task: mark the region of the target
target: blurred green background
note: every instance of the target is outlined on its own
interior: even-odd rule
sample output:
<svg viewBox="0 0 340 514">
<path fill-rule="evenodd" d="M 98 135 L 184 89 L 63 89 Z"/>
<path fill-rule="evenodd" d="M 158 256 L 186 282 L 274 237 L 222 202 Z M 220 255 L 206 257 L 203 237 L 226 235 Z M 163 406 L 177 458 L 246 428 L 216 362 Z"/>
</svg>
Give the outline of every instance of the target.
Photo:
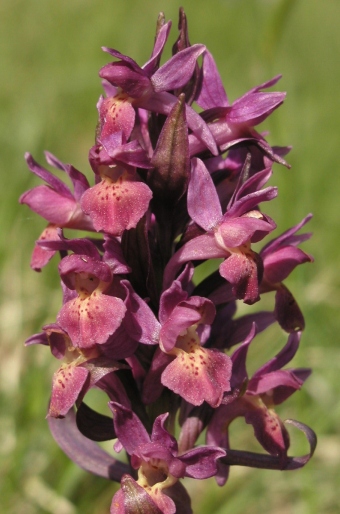
<svg viewBox="0 0 340 514">
<path fill-rule="evenodd" d="M 130 0 L 2 0 L 0 4 L 0 59 L 1 73 L 0 96 L 1 121 L 0 136 L 1 196 L 1 268 L 0 427 L 0 484 L 1 512 L 8 514 L 103 514 L 108 512 L 115 485 L 83 472 L 65 457 L 50 436 L 45 418 L 51 378 L 58 364 L 44 347 L 23 348 L 23 341 L 43 324 L 54 320 L 61 302 L 55 260 L 41 275 L 30 271 L 29 262 L 33 242 L 46 224 L 26 208 L 18 206 L 17 199 L 24 190 L 40 182 L 27 171 L 23 158 L 24 151 L 30 151 L 42 164 L 44 148 L 88 174 L 87 151 L 93 143 L 97 115 L 95 106 L 102 88 L 96 71 L 110 59 L 99 48 L 104 45 L 116 48 L 141 64 L 147 60 L 152 47 L 157 13 L 162 10 L 174 22 L 166 57 L 177 35 L 178 2 L 153 0 L 138 2 Z M 304 249 L 314 255 L 316 263 L 296 269 L 287 282 L 305 312 L 306 328 L 294 366 L 313 366 L 314 372 L 304 388 L 278 409 L 282 418 L 292 417 L 312 426 L 318 434 L 319 444 L 313 460 L 301 471 L 283 473 L 233 467 L 227 487 L 218 488 L 212 479 L 204 482 L 188 481 L 195 514 L 247 513 L 314 514 L 339 512 L 338 487 L 340 480 L 340 448 L 339 313 L 339 261 L 340 155 L 339 149 L 340 79 L 340 0 L 188 0 L 182 3 L 188 17 L 191 43 L 205 43 L 215 57 L 231 101 L 252 87 L 282 72 L 283 78 L 275 89 L 288 91 L 286 102 L 263 125 L 272 144 L 293 145 L 293 150 L 288 157 L 292 170 L 276 166 L 272 183 L 279 186 L 279 197 L 265 211 L 276 219 L 280 233 L 312 210 L 314 217 L 308 228 L 314 232 L 313 240 L 304 244 Z M 255 368 L 284 343 L 285 336 L 276 329 L 270 331 L 253 355 Z M 246 448 L 252 430 L 242 422 L 234 424 L 233 447 Z M 308 450 L 303 438 L 292 432 L 294 451 L 301 455 Z M 269 307 L 273 299 L 265 299 Z"/>
</svg>

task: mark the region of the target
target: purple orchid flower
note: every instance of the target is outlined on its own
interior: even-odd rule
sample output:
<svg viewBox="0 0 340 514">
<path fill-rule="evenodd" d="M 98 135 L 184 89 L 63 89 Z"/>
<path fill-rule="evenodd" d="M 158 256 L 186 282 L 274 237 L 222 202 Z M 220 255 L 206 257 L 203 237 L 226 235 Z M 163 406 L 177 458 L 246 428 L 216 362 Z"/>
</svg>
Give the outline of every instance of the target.
<svg viewBox="0 0 340 514">
<path fill-rule="evenodd" d="M 62 361 L 62 365 L 54 374 L 52 382 L 52 390 L 47 417 L 63 418 L 75 404 L 79 405 L 85 395 L 90 388 L 98 384 L 103 377 L 119 369 L 127 368 L 127 365 L 109 359 L 102 354 L 100 346 L 97 345 L 89 349 L 83 349 L 74 347 L 68 335 L 57 323 L 43 326 L 43 332 L 30 337 L 24 344 L 28 346 L 34 344 L 38 344 L 49 345 L 52 353 L 56 358 Z"/>
<path fill-rule="evenodd" d="M 220 274 L 234 286 L 233 290 L 236 298 L 242 299 L 247 303 L 253 303 L 259 300 L 259 284 L 262 278 L 262 260 L 251 248 L 251 243 L 259 241 L 276 226 L 273 220 L 263 214 L 256 207 L 262 201 L 267 201 L 278 195 L 275 187 L 269 187 L 263 190 L 259 190 L 271 175 L 271 169 L 266 169 L 250 178 L 236 190 L 227 208 L 226 213 L 222 214 L 221 205 L 211 176 L 201 160 L 194 158 L 192 162 L 191 178 L 188 189 L 188 210 L 192 220 L 205 230 L 206 234 L 198 236 L 186 243 L 174 254 L 165 271 L 166 285 L 182 264 L 191 260 L 214 258 L 222 257 L 226 259 L 220 266 Z"/>
<path fill-rule="evenodd" d="M 289 435 L 283 423 L 274 410 L 274 406 L 283 402 L 296 391 L 300 389 L 302 385 L 311 373 L 311 369 L 280 369 L 293 358 L 299 346 L 301 333 L 295 332 L 290 335 L 284 348 L 272 359 L 265 364 L 249 379 L 246 370 L 246 358 L 249 346 L 255 335 L 255 325 L 245 341 L 232 355 L 233 373 L 231 381 L 232 391 L 229 398 L 225 396 L 224 403 L 214 413 L 207 431 L 207 443 L 219 445 L 228 451 L 229 445 L 228 429 L 231 422 L 239 416 L 245 417 L 245 422 L 253 426 L 255 436 L 264 449 L 272 455 L 278 456 L 283 468 L 287 460 L 287 451 L 289 447 Z M 223 485 L 228 477 L 229 467 L 221 462 L 219 472 L 216 478 L 219 485 Z M 235 399 L 235 391 L 238 395 Z"/>
<path fill-rule="evenodd" d="M 254 127 L 262 122 L 277 108 L 283 103 L 286 94 L 281 92 L 264 92 L 260 90 L 274 86 L 281 77 L 280 75 L 252 89 L 230 105 L 213 57 L 209 51 L 205 50 L 203 57 L 203 63 L 201 71 L 201 86 L 196 97 L 197 104 L 205 110 L 202 114 L 203 119 L 207 122 L 210 129 L 221 152 L 239 143 L 254 143 L 274 161 L 286 165 L 282 157 L 273 150 L 261 134 L 255 131 Z M 190 138 L 190 154 L 194 155 L 202 151 L 202 145 L 194 133 Z"/>
<path fill-rule="evenodd" d="M 138 477 L 137 484 L 141 487 L 136 490 L 136 501 L 138 505 L 138 497 L 144 490 L 150 497 L 147 501 L 142 495 L 142 501 L 146 502 L 151 508 L 155 504 L 163 514 L 173 514 L 177 512 L 175 503 L 167 494 L 167 488 L 175 487 L 178 479 L 185 477 L 200 479 L 208 478 L 215 475 L 217 469 L 216 460 L 225 455 L 225 451 L 215 446 L 198 447 L 179 455 L 176 439 L 166 430 L 165 425 L 168 414 L 163 414 L 156 417 L 150 437 L 140 420 L 131 410 L 116 402 L 110 402 L 109 405 L 114 414 L 114 426 L 119 442 L 116 448 L 124 447 L 130 456 L 132 467 L 138 471 Z M 125 491 L 121 490 L 113 497 L 110 514 L 125 513 L 129 498 Z"/>
<path fill-rule="evenodd" d="M 27 191 L 20 197 L 19 202 L 28 205 L 29 208 L 47 220 L 49 224 L 39 237 L 38 241 L 51 240 L 57 240 L 57 228 L 69 228 L 93 231 L 94 229 L 91 220 L 82 210 L 80 206 L 80 201 L 82 194 L 90 187 L 85 176 L 71 165 L 63 163 L 50 153 L 45 151 L 46 160 L 49 164 L 59 170 L 65 171 L 71 180 L 74 188 L 74 193 L 59 179 L 37 163 L 28 152 L 25 156 L 29 169 L 36 175 L 44 180 L 48 184 L 35 187 Z M 39 245 L 36 245 L 32 256 L 31 267 L 37 271 L 47 264 L 56 252 L 42 249 Z"/>
<path fill-rule="evenodd" d="M 100 76 L 118 89 L 117 95 L 103 101 L 100 105 L 100 117 L 102 121 L 102 131 L 109 132 L 118 132 L 117 127 L 120 128 L 120 119 L 130 119 L 129 126 L 133 125 L 134 115 L 130 105 L 153 112 L 167 115 L 178 100 L 170 91 L 180 88 L 190 79 L 194 71 L 197 59 L 205 50 L 205 46 L 196 44 L 180 51 L 162 66 L 156 70 L 155 63 L 158 63 L 158 55 L 161 50 L 149 61 L 142 68 L 132 59 L 115 50 L 104 47 L 103 50 L 120 60 L 103 67 L 100 71 Z M 203 145 L 216 155 L 217 151 L 215 141 L 207 125 L 203 120 L 192 108 L 186 105 L 186 115 L 189 127 Z M 157 38 L 156 45 L 160 42 Z M 108 123 L 110 128 L 105 128 Z M 163 47 L 166 39 L 162 43 Z"/>
<path fill-rule="evenodd" d="M 74 191 L 26 154 L 29 169 L 47 183 L 24 193 L 19 200 L 47 220 L 48 225 L 36 243 L 31 264 L 38 271 L 58 252 L 60 256 L 59 271 L 62 289 L 62 304 L 55 323 L 49 324 L 25 343 L 46 345 L 61 363 L 53 377 L 48 422 L 54 438 L 68 456 L 87 471 L 120 482 L 121 488 L 112 499 L 111 514 L 151 513 L 156 514 L 192 514 L 190 498 L 180 478 L 202 479 L 214 476 L 220 486 L 227 481 L 230 465 L 286 470 L 302 468 L 312 456 L 317 442 L 314 431 L 299 421 L 281 420 L 274 408 L 300 389 L 311 370 L 303 368 L 284 368 L 298 350 L 304 317 L 284 281 L 297 265 L 312 261 L 312 257 L 297 247 L 311 235 L 298 233 L 312 215 L 265 245 L 258 254 L 253 247 L 277 227 L 274 221 L 262 211 L 262 203 L 276 199 L 278 188 L 266 185 L 272 174 L 273 162 L 288 166 L 283 158 L 291 148 L 268 145 L 265 134 L 254 130 L 284 101 L 285 93 L 266 91 L 277 83 L 279 76 L 254 88 L 230 104 L 212 55 L 203 44 L 190 45 L 186 15 L 180 8 L 179 33 L 172 50 L 172 57 L 162 64 L 160 59 L 172 25 L 159 15 L 154 46 L 149 60 L 141 67 L 133 59 L 113 49 L 104 48 L 115 60 L 99 70 L 106 96 L 98 100 L 99 123 L 94 146 L 90 149 L 89 162 L 95 175 L 92 188 L 82 173 L 46 152 L 47 163 L 68 175 Z M 282 350 L 249 378 L 247 370 L 248 350 L 255 336 L 271 325 L 291 333 Z M 243 417 L 253 428 L 255 438 L 267 453 L 256 453 L 232 448 L 229 441 L 229 426 L 236 417 Z M 308 455 L 289 457 L 288 423 L 303 431 L 311 447 Z M 251 310 L 238 314 L 239 299 L 247 305 L 260 301 L 260 295 L 275 290 L 275 311 Z M 92 386 L 109 397 L 108 417 L 85 404 L 87 393 Z M 119 462 L 95 443 L 116 439 L 115 451 L 126 450 L 128 462 Z M 62 231 L 69 228 L 97 232 L 96 237 L 66 238 Z M 205 434 L 207 446 L 195 446 Z M 180 427 L 178 441 L 175 437 L 177 420 Z M 230 349 L 237 344 L 237 349 L 229 356 Z"/>
<path fill-rule="evenodd" d="M 114 236 L 120 236 L 124 231 L 135 227 L 147 210 L 152 197 L 152 193 L 148 186 L 144 183 L 138 174 L 135 168 L 151 168 L 150 162 L 145 151 L 136 140 L 127 143 L 133 124 L 129 128 L 125 127 L 116 132 L 105 130 L 106 124 L 98 138 L 98 144 L 90 150 L 90 161 L 97 178 L 97 183 L 83 194 L 80 204 L 82 209 L 92 220 L 95 230 L 104 231 Z"/>
<path fill-rule="evenodd" d="M 215 315 L 215 309 L 213 303 L 208 299 L 196 296 L 189 297 L 182 287 L 192 274 L 192 270 L 187 266 L 185 270 L 169 289 L 162 294 L 160 301 L 159 322 L 127 282 L 123 283 L 128 293 L 129 300 L 127 312 L 131 336 L 136 337 L 135 331 L 139 329 L 139 339 L 142 343 L 148 340 L 151 344 L 156 342 L 160 345 L 156 351 L 148 374 L 145 380 L 143 396 L 146 403 L 154 402 L 162 391 L 163 387 L 166 387 L 193 405 L 200 405 L 205 401 L 216 408 L 221 402 L 223 393 L 230 390 L 231 362 L 229 357 L 216 349 L 205 348 L 201 341 L 202 335 L 201 327 L 211 325 Z M 135 307 L 131 308 L 134 301 Z"/>
<path fill-rule="evenodd" d="M 82 348 L 90 348 L 97 344 L 105 344 L 108 339 L 118 328 L 121 324 L 126 311 L 123 301 L 119 298 L 104 293 L 111 286 L 113 278 L 110 267 L 99 259 L 95 259 L 86 255 L 79 255 L 73 254 L 64 258 L 60 263 L 59 270 L 62 279 L 68 288 L 77 292 L 77 297 L 65 303 L 57 317 L 57 322 L 69 335 L 74 346 Z"/>
</svg>

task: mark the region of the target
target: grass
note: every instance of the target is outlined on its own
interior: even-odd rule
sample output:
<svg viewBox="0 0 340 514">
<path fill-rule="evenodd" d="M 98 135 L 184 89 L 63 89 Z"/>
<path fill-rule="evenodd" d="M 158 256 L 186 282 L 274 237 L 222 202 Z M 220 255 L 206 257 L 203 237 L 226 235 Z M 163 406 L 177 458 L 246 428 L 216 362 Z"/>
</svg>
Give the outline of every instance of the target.
<svg viewBox="0 0 340 514">
<path fill-rule="evenodd" d="M 0 211 L 2 227 L 0 245 L 2 295 L 0 309 L 1 338 L 0 357 L 0 439 L 1 477 L 0 494 L 3 512 L 10 514 L 88 514 L 107 513 L 116 485 L 84 473 L 68 460 L 56 446 L 48 431 L 45 416 L 51 377 L 57 363 L 44 347 L 23 349 L 23 341 L 45 323 L 53 320 L 60 304 L 58 278 L 53 264 L 40 275 L 30 272 L 29 260 L 33 242 L 45 223 L 16 202 L 21 193 L 39 182 L 26 169 L 22 154 L 28 150 L 41 162 L 44 148 L 88 173 L 87 152 L 93 143 L 96 114 L 95 104 L 101 92 L 97 71 L 108 59 L 99 49 L 104 45 L 116 48 L 143 64 L 147 59 L 152 45 L 156 16 L 161 9 L 173 21 L 172 42 L 176 32 L 178 3 L 146 0 L 140 4 L 130 1 L 59 0 L 2 0 L 0 8 L 0 55 L 2 66 L 0 93 L 1 124 L 0 131 L 0 161 L 2 181 Z M 203 0 L 189 1 L 184 7 L 188 16 L 191 42 L 205 43 L 215 56 L 230 99 L 234 99 L 250 88 L 279 73 L 284 73 L 278 88 L 288 92 L 286 103 L 264 124 L 263 130 L 270 130 L 269 142 L 295 147 L 288 157 L 292 170 L 276 167 L 272 182 L 279 186 L 279 197 L 267 211 L 277 221 L 280 232 L 296 223 L 309 211 L 315 213 L 311 225 L 315 237 L 303 247 L 315 257 L 315 264 L 296 269 L 288 283 L 306 314 L 306 328 L 295 366 L 312 366 L 315 371 L 302 390 L 280 409 L 281 418 L 292 417 L 311 425 L 318 433 L 319 443 L 314 459 L 302 471 L 285 473 L 234 468 L 226 488 L 218 488 L 212 479 L 203 483 L 188 480 L 195 514 L 248 513 L 303 514 L 336 513 L 338 508 L 337 485 L 340 479 L 340 437 L 338 429 L 340 416 L 338 366 L 340 360 L 339 331 L 339 227 L 340 159 L 338 149 L 340 100 L 338 89 L 340 77 L 339 58 L 340 38 L 338 28 L 340 5 L 337 0 L 252 0 L 217 0 L 208 6 Z M 238 424 L 232 437 L 236 448 L 248 443 L 249 427 Z M 305 442 L 297 436 L 294 448 L 300 454 L 307 450 Z M 281 335 L 277 331 L 258 344 L 264 348 Z"/>
</svg>

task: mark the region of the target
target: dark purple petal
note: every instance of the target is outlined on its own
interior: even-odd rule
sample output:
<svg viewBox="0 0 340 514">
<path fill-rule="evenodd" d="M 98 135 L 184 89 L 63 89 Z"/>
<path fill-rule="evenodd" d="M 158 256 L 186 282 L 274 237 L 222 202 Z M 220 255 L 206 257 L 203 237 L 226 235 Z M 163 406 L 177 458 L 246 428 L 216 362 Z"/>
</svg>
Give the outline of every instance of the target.
<svg viewBox="0 0 340 514">
<path fill-rule="evenodd" d="M 164 24 L 160 27 L 156 36 L 154 46 L 151 57 L 141 68 L 146 72 L 149 77 L 154 74 L 159 64 L 160 58 L 162 53 L 170 31 L 172 23 L 171 21 L 164 23 L 164 20 L 162 20 Z"/>
<path fill-rule="evenodd" d="M 273 455 L 277 455 L 281 460 L 282 466 L 286 463 L 287 455 L 287 451 L 289 447 L 289 435 L 282 421 L 273 409 L 268 409 L 264 406 L 255 407 L 253 405 L 244 412 L 245 421 L 253 426 L 255 436 L 264 449 Z"/>
<path fill-rule="evenodd" d="M 191 240 L 185 244 L 172 256 L 165 269 L 163 287 L 165 289 L 169 287 L 175 278 L 177 273 L 183 264 L 195 260 L 203 260 L 211 258 L 217 258 L 226 257 L 226 250 L 222 249 L 217 243 L 214 234 L 207 234 L 205 235 L 199 236 Z"/>
<path fill-rule="evenodd" d="M 40 333 L 38 333 L 31 336 L 24 342 L 25 346 L 29 346 L 35 344 L 40 344 L 48 346 L 49 344 L 46 333 L 44 332 Z"/>
<path fill-rule="evenodd" d="M 171 91 L 171 90 L 179 88 L 186 84 L 193 74 L 197 59 L 205 50 L 205 46 L 200 44 L 195 44 L 177 53 L 155 72 L 151 79 L 152 84 L 155 92 Z"/>
<path fill-rule="evenodd" d="M 200 115 L 189 106 L 187 104 L 185 107 L 186 118 L 188 126 L 196 136 L 200 143 L 201 151 L 205 150 L 207 148 L 211 151 L 213 155 L 217 155 L 218 152 L 215 140 L 209 126 L 205 122 Z M 173 106 L 178 102 L 178 98 L 167 92 L 162 92 L 158 93 L 154 93 L 150 98 L 143 98 L 143 102 L 139 101 L 141 107 L 150 111 L 167 115 L 169 114 Z"/>
<path fill-rule="evenodd" d="M 124 93 L 126 93 L 133 98 L 139 98 L 148 91 L 152 92 L 152 85 L 150 80 L 144 71 L 137 65 L 132 67 L 129 63 L 120 61 L 108 64 L 101 68 L 98 75 L 102 78 L 105 79 L 113 85 L 122 89 Z"/>
<path fill-rule="evenodd" d="M 120 282 L 127 294 L 125 301 L 125 303 L 127 310 L 124 322 L 126 329 L 130 336 L 139 342 L 145 344 L 159 344 L 159 339 L 160 325 L 155 316 L 144 300 L 143 300 L 137 295 L 128 281 L 124 280 Z"/>
<path fill-rule="evenodd" d="M 188 451 L 179 457 L 186 465 L 186 469 L 185 476 L 198 479 L 204 479 L 215 475 L 217 470 L 216 460 L 226 455 L 226 451 L 221 448 L 210 446 L 201 446 Z"/>
<path fill-rule="evenodd" d="M 66 172 L 70 178 L 73 184 L 74 190 L 74 198 L 79 201 L 84 191 L 90 187 L 87 179 L 84 174 L 83 174 L 71 165 L 63 163 L 52 154 L 49 152 L 45 151 L 45 157 L 48 164 Z"/>
<path fill-rule="evenodd" d="M 232 363 L 232 368 L 231 387 L 241 389 L 242 385 L 248 378 L 246 366 L 246 359 L 250 343 L 251 343 L 256 334 L 256 327 L 254 323 L 247 337 L 244 341 L 234 352 L 231 357 Z"/>
<path fill-rule="evenodd" d="M 150 438 L 144 426 L 134 412 L 120 404 L 116 402 L 109 402 L 109 406 L 114 415 L 114 423 L 115 431 L 120 442 L 128 453 L 132 455 L 138 447 L 150 442 Z"/>
<path fill-rule="evenodd" d="M 273 252 L 279 248 L 291 245 L 296 246 L 302 242 L 310 238 L 311 234 L 310 233 L 306 234 L 296 235 L 296 232 L 302 228 L 312 217 L 312 214 L 308 214 L 300 223 L 289 229 L 282 234 L 278 237 L 271 241 L 261 250 L 261 254 L 264 258 L 268 254 Z"/>
<path fill-rule="evenodd" d="M 261 376 L 257 376 L 256 378 L 252 377 L 248 384 L 247 390 L 247 394 L 254 395 L 258 395 L 270 392 L 275 388 L 280 387 L 292 389 L 296 390 L 300 389 L 303 383 L 299 378 L 294 375 L 294 370 L 278 370 L 271 372 L 267 373 Z"/>
<path fill-rule="evenodd" d="M 273 92 L 266 93 L 262 92 L 256 92 L 256 93 L 244 95 L 244 96 L 234 102 L 227 116 L 228 122 L 235 124 L 244 124 L 244 123 L 256 125 L 265 120 L 267 116 L 283 103 L 287 93 Z"/>
<path fill-rule="evenodd" d="M 280 325 L 286 332 L 290 333 L 303 330 L 305 326 L 304 318 L 302 313 L 295 299 L 290 291 L 282 283 L 277 290 L 275 297 L 275 314 L 276 318 Z"/>
<path fill-rule="evenodd" d="M 106 264 L 108 264 L 113 274 L 126 274 L 131 272 L 131 268 L 127 264 L 124 258 L 121 245 L 118 240 L 108 235 L 104 235 L 104 240 L 105 240 L 103 245 L 104 249 L 104 254 L 103 259 Z"/>
<path fill-rule="evenodd" d="M 29 208 L 44 218 L 49 222 L 61 227 L 67 226 L 77 208 L 77 204 L 74 198 L 69 195 L 61 195 L 60 193 L 46 185 L 41 185 L 25 192 L 19 199 L 20 203 L 28 205 Z"/>
<path fill-rule="evenodd" d="M 228 99 L 215 62 L 211 53 L 206 49 L 203 56 L 203 63 L 201 71 L 202 75 L 202 84 L 198 95 L 196 101 L 199 106 L 204 109 L 209 109 L 212 107 L 228 107 Z"/>
<path fill-rule="evenodd" d="M 305 434 L 310 446 L 310 452 L 304 456 L 298 457 L 288 457 L 282 466 L 282 460 L 278 457 L 261 454 L 250 452 L 228 449 L 226 457 L 221 457 L 221 462 L 222 462 L 228 465 L 238 465 L 264 469 L 289 470 L 293 470 L 301 468 L 306 465 L 314 453 L 317 443 L 317 436 L 311 428 L 304 424 L 295 420 L 287 419 L 284 423 L 293 425 Z"/>
<path fill-rule="evenodd" d="M 114 439 L 116 436 L 113 425 L 113 421 L 111 417 L 100 414 L 92 409 L 83 402 L 82 401 L 77 410 L 76 419 L 77 426 L 80 432 L 86 437 L 94 441 L 105 441 Z"/>
<path fill-rule="evenodd" d="M 178 448 L 177 442 L 175 438 L 165 429 L 164 425 L 168 417 L 168 412 L 157 417 L 153 425 L 151 437 L 151 441 L 159 443 L 168 449 L 174 454 L 177 454 Z"/>
<path fill-rule="evenodd" d="M 311 262 L 313 261 L 312 257 L 300 249 L 293 246 L 285 246 L 287 247 L 282 247 L 271 253 L 266 253 L 263 259 L 265 270 L 265 277 L 267 281 L 274 284 L 282 281 L 288 277 L 295 267 L 306 262 Z"/>
<path fill-rule="evenodd" d="M 59 179 L 51 173 L 44 168 L 39 165 L 33 158 L 31 154 L 27 153 L 26 152 L 25 157 L 28 166 L 31 171 L 46 182 L 55 190 L 55 192 L 64 197 L 74 201 L 73 195 L 68 187 Z"/>
<path fill-rule="evenodd" d="M 266 373 L 272 372 L 280 369 L 292 360 L 296 353 L 298 349 L 301 336 L 301 332 L 295 332 L 290 334 L 288 340 L 286 344 L 283 348 L 277 355 L 262 366 L 254 373 L 253 378 L 255 378 L 265 374 Z"/>
</svg>

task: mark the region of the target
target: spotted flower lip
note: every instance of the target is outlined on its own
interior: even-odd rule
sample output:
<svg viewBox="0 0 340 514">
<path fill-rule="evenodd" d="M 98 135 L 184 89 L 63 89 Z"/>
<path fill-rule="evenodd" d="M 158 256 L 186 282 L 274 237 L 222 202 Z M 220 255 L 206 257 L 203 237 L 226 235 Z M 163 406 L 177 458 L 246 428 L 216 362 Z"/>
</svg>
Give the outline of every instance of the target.
<svg viewBox="0 0 340 514">
<path fill-rule="evenodd" d="M 199 480 L 214 476 L 219 486 L 225 485 L 232 465 L 275 470 L 292 470 L 304 467 L 312 456 L 317 442 L 313 430 L 299 421 L 280 419 L 280 405 L 301 389 L 312 370 L 302 367 L 287 367 L 298 351 L 304 323 L 303 314 L 285 282 L 297 266 L 314 260 L 299 245 L 309 239 L 310 233 L 299 233 L 311 216 L 267 242 L 276 225 L 263 206 L 278 196 L 277 186 L 272 185 L 274 163 L 290 167 L 284 159 L 290 146 L 271 146 L 257 127 L 285 101 L 285 93 L 271 90 L 280 78 L 279 74 L 230 102 L 213 56 L 205 45 L 190 43 L 186 14 L 180 8 L 178 34 L 169 59 L 163 58 L 172 23 L 160 12 L 150 57 L 144 65 L 114 49 L 102 47 L 113 59 L 99 71 L 105 93 L 97 102 L 98 118 L 95 141 L 89 153 L 92 182 L 79 171 L 46 152 L 46 161 L 58 171 L 58 177 L 38 164 L 29 153 L 25 155 L 29 170 L 46 182 L 22 194 L 20 201 L 49 222 L 36 242 L 31 261 L 32 268 L 39 271 L 55 256 L 60 258 L 58 269 L 61 285 L 61 306 L 56 316 L 24 344 L 48 346 L 59 363 L 53 375 L 47 420 L 53 437 L 68 456 L 87 471 L 120 483 L 120 489 L 113 495 L 110 514 L 192 514 L 190 495 L 180 480 L 186 477 Z M 234 448 L 230 425 L 239 417 L 252 427 L 255 442 L 263 448 L 262 453 Z M 266 349 L 255 342 L 270 325 L 270 344 L 278 349 L 283 329 L 288 335 L 275 355 L 252 374 L 254 354 Z M 307 455 L 290 456 L 289 424 L 303 432 L 310 446 Z M 93 387 L 108 398 L 107 414 L 87 405 L 87 394 Z M 112 440 L 115 452 L 128 454 L 124 462 L 113 457 L 96 443 Z M 269 293 L 266 308 L 248 308 Z M 71 182 L 71 188 L 58 178 L 61 171 Z"/>
<path fill-rule="evenodd" d="M 65 303 L 57 317 L 57 321 L 60 325 L 69 335 L 74 346 L 82 348 L 90 348 L 97 344 L 105 344 L 108 339 L 118 328 L 121 324 L 126 311 L 123 301 L 119 298 L 110 296 L 104 293 L 112 281 L 112 275 L 110 267 L 106 264 L 90 257 L 73 254 L 63 259 L 60 265 L 60 274 L 67 286 L 77 291 L 77 297 Z"/>
<path fill-rule="evenodd" d="M 177 281 L 167 290 L 162 295 L 160 301 L 159 322 L 133 291 L 130 284 L 123 282 L 128 294 L 128 306 L 134 305 L 135 314 L 131 316 L 131 311 L 127 313 L 127 317 L 130 321 L 130 336 L 139 331 L 139 340 L 144 343 L 151 344 L 158 344 L 151 368 L 144 385 L 144 397 L 153 402 L 161 393 L 161 389 L 155 387 L 159 379 L 163 385 L 194 405 L 200 405 L 205 401 L 214 406 L 220 404 L 224 392 L 230 389 L 231 362 L 228 356 L 216 350 L 203 348 L 200 338 L 200 326 L 212 324 L 215 314 L 214 304 L 208 299 L 196 296 L 189 297 L 183 287 L 191 273 L 188 265 Z"/>
</svg>

